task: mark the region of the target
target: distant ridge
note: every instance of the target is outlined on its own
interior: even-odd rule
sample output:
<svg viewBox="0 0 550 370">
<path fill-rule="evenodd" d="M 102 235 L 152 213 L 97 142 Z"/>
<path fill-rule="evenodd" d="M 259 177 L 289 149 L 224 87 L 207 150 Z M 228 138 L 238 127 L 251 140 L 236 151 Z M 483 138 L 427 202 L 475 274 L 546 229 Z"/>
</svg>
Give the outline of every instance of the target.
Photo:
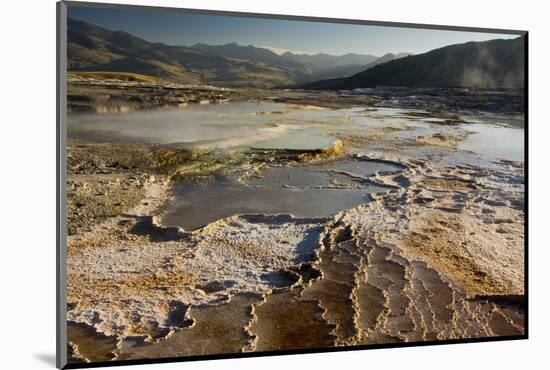
<svg viewBox="0 0 550 370">
<path fill-rule="evenodd" d="M 306 54 L 295 54 L 290 52 L 286 52 L 280 56 L 284 59 L 298 63 L 310 69 L 314 74 L 328 71 L 332 69 L 339 68 L 346 66 L 366 66 L 379 58 L 373 55 L 366 55 L 353 53 L 349 53 L 339 56 L 329 55 L 331 54 L 320 53 L 312 55 Z"/>
</svg>

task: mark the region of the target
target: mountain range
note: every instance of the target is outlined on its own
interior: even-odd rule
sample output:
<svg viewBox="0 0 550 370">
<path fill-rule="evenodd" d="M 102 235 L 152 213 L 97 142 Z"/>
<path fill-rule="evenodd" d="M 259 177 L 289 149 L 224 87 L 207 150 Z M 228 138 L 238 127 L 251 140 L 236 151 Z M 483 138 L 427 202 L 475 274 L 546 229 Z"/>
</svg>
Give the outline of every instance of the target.
<svg viewBox="0 0 550 370">
<path fill-rule="evenodd" d="M 421 54 L 389 53 L 381 57 L 352 53 L 337 56 L 321 53 L 313 55 L 286 52 L 280 55 L 266 48 L 229 43 L 222 45 L 210 45 L 199 43 L 189 46 L 176 46 L 146 41 L 123 31 L 112 31 L 86 22 L 68 19 L 68 71 L 132 72 L 182 83 L 205 84 L 233 87 L 257 87 L 262 88 L 283 87 L 338 90 L 384 86 L 425 87 L 524 87 L 524 37 L 457 44 L 440 48 Z"/>
<path fill-rule="evenodd" d="M 498 39 L 481 42 L 469 42 L 462 44 L 451 45 L 424 53 L 391 60 L 360 72 L 349 77 L 328 79 L 304 84 L 297 87 L 307 89 L 332 90 L 346 90 L 358 88 L 370 88 L 378 86 L 421 87 L 462 87 L 485 88 L 503 87 L 508 88 L 519 88 L 524 86 L 525 41 L 523 35 L 514 39 Z"/>
<path fill-rule="evenodd" d="M 279 55 L 266 48 L 229 43 L 224 45 L 210 45 L 199 43 L 189 46 L 174 46 L 161 43 L 153 43 L 134 36 L 124 31 L 112 31 L 86 22 L 68 19 L 68 70 L 73 71 L 99 71 L 140 73 L 182 83 L 204 83 L 234 87 L 270 87 L 292 85 L 328 78 L 350 76 L 386 60 L 402 57 L 407 54 L 388 54 L 380 58 L 375 56 L 349 53 L 341 56 L 336 56 L 323 53 L 314 55 L 286 53 Z"/>
</svg>

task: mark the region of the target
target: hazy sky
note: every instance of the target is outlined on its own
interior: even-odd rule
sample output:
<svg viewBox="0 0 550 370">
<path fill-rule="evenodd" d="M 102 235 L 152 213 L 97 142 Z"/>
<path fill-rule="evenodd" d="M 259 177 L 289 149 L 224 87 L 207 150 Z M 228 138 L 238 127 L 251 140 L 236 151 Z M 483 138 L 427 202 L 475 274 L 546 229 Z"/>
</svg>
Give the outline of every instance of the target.
<svg viewBox="0 0 550 370">
<path fill-rule="evenodd" d="M 389 52 L 405 52 L 418 54 L 443 46 L 470 41 L 480 41 L 498 38 L 514 38 L 518 35 L 432 30 L 313 22 L 265 19 L 229 16 L 218 16 L 189 14 L 159 10 L 126 9 L 122 10 L 79 7 L 68 7 L 68 18 L 83 20 L 111 30 L 122 30 L 151 42 L 162 42 L 172 45 L 191 45 L 199 42 L 214 45 L 236 42 L 240 44 L 267 47 L 278 53 L 286 51 L 314 54 L 319 52 L 340 55 L 350 52 L 380 56 Z"/>
</svg>

